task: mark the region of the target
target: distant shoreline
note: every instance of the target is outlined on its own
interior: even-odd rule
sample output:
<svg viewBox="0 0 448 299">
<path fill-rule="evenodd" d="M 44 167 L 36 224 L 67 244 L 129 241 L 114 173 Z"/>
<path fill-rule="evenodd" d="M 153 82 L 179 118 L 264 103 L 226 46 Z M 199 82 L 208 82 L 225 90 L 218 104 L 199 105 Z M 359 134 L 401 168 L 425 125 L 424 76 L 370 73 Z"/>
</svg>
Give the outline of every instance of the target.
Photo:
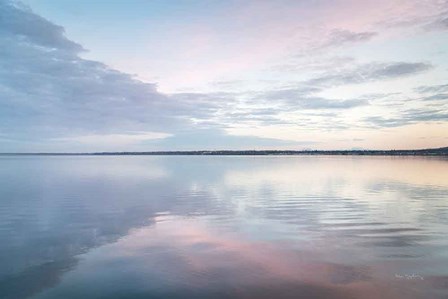
<svg viewBox="0 0 448 299">
<path fill-rule="evenodd" d="M 35 153 L 0 153 L 0 156 L 127 156 L 132 155 L 139 156 L 143 155 L 154 156 L 230 156 L 273 156 L 296 155 L 321 155 L 344 156 L 428 156 L 448 156 L 448 147 L 443 147 L 443 148 L 408 150 L 213 150 L 209 151 L 205 150 L 193 151 L 159 151 L 137 152 L 102 152 L 80 153 L 47 153 L 43 152 Z"/>
</svg>

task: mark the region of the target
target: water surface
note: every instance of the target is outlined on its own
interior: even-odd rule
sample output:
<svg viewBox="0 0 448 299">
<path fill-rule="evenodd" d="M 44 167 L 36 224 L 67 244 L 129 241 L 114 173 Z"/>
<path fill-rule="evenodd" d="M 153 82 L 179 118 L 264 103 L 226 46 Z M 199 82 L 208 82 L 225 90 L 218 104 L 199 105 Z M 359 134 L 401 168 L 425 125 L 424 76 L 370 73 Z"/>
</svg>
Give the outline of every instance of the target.
<svg viewBox="0 0 448 299">
<path fill-rule="evenodd" d="M 272 156 L 76 156 L 50 157 L 28 156 L 2 156 L 0 163 L 0 298 L 274 298 L 407 298 L 448 298 L 448 160 L 444 158 L 402 157 Z"/>
</svg>

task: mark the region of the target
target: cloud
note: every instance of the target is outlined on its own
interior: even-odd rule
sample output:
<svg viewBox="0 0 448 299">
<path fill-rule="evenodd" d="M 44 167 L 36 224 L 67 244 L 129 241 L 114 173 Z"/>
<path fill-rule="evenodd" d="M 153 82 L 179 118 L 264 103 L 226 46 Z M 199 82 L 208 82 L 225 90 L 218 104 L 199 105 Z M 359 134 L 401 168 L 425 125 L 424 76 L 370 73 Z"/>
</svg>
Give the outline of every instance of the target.
<svg viewBox="0 0 448 299">
<path fill-rule="evenodd" d="M 70 137 L 54 138 L 56 139 L 50 140 L 56 143 L 63 143 L 67 142 L 68 144 L 73 145 L 73 144 L 91 146 L 89 145 L 95 144 L 97 148 L 115 148 L 118 150 L 123 148 L 123 146 L 131 146 L 136 143 L 163 139 L 172 136 L 171 134 L 155 132 L 131 132 L 127 134 L 99 134 L 85 135 Z"/>
<path fill-rule="evenodd" d="M 358 84 L 384 80 L 400 78 L 420 74 L 433 68 L 432 64 L 421 62 L 391 62 L 389 63 L 376 63 L 362 64 L 350 69 L 344 69 L 333 72 L 328 72 L 318 77 L 316 77 L 304 82 L 305 85 L 309 86 L 326 88 L 350 84 Z"/>
<path fill-rule="evenodd" d="M 335 46 L 342 46 L 346 44 L 362 42 L 368 41 L 377 35 L 379 33 L 373 32 L 355 32 L 347 30 L 335 29 L 328 34 L 328 41 L 323 44 L 321 48 L 325 48 Z"/>
<path fill-rule="evenodd" d="M 414 91 L 421 95 L 422 95 L 422 97 L 418 99 L 424 101 L 432 101 L 439 102 L 448 100 L 448 84 L 441 84 L 437 85 L 429 85 L 421 86 L 414 88 Z"/>
<path fill-rule="evenodd" d="M 423 100 L 428 101 L 441 101 L 448 100 L 448 93 L 439 93 L 441 94 L 436 94 L 429 96 L 423 98 Z"/>
<path fill-rule="evenodd" d="M 18 134 L 22 132 L 45 133 L 52 135 L 65 130 L 93 131 L 98 132 L 112 130 L 117 127 L 126 129 L 140 127 L 142 123 L 148 123 L 161 129 L 173 122 L 172 118 L 168 121 L 164 115 L 170 99 L 156 91 L 156 85 L 141 82 L 129 75 L 116 71 L 101 63 L 83 59 L 78 56 L 79 48 L 64 37 L 62 29 L 35 15 L 31 11 L 23 9 L 4 1 L 0 6 L 0 18 L 5 25 L 0 32 L 0 89 L 2 97 L 1 106 L 1 126 Z M 32 26 L 34 30 L 24 30 Z"/>
<path fill-rule="evenodd" d="M 14 141 L 31 146 L 45 140 L 51 143 L 70 143 L 127 144 L 131 142 L 142 142 L 155 136 L 164 137 L 175 135 L 177 131 L 194 128 L 196 120 L 210 120 L 217 111 L 231 104 L 233 99 L 226 93 L 185 93 L 168 95 L 158 92 L 155 84 L 139 81 L 130 75 L 115 70 L 102 63 L 83 59 L 79 55 L 83 48 L 65 37 L 63 28 L 54 24 L 35 14 L 28 8 L 13 2 L 0 2 L 0 132 L 3 136 L 1 143 Z M 136 131 L 144 132 L 135 135 Z M 224 138 L 225 134 L 219 136 Z"/>
<path fill-rule="evenodd" d="M 420 30 L 438 30 L 447 28 L 446 23 L 448 15 L 447 4 L 448 6 L 448 1 L 444 0 L 427 1 L 413 0 L 406 0 L 402 1 L 396 1 L 395 6 L 395 13 L 391 14 L 385 14 L 386 17 L 379 23 L 385 25 L 389 28 L 399 27 L 400 28 L 416 28 Z"/>
<path fill-rule="evenodd" d="M 317 54 L 324 54 L 330 50 L 359 43 L 366 42 L 378 35 L 378 32 L 368 31 L 353 31 L 346 29 L 336 29 L 316 30 L 316 32 L 310 32 L 308 36 L 302 37 L 303 41 L 298 46 L 296 58 L 308 58 Z"/>
<path fill-rule="evenodd" d="M 433 21 L 428 27 L 434 28 L 437 29 L 447 30 L 448 28 L 448 15 L 444 15 L 444 16 L 438 19 Z"/>
<path fill-rule="evenodd" d="M 318 88 L 298 88 L 294 89 L 289 89 L 275 90 L 260 94 L 260 96 L 256 97 L 256 100 L 262 100 L 267 103 L 277 102 L 286 103 L 284 110 L 289 111 L 297 109 L 348 109 L 361 106 L 368 105 L 369 101 L 362 99 L 351 99 L 345 100 L 331 99 L 310 95 L 313 93 L 322 90 Z"/>
<path fill-rule="evenodd" d="M 253 123 L 266 125 L 281 124 L 288 124 L 289 122 L 279 117 L 279 114 L 284 111 L 284 108 L 276 107 L 278 108 L 271 107 L 267 108 L 253 108 L 239 109 L 236 111 L 231 111 L 224 114 L 220 116 L 220 122 L 224 124 L 228 127 L 232 127 L 236 122 L 236 124 L 241 123 L 249 124 Z"/>
<path fill-rule="evenodd" d="M 283 73 L 288 72 L 296 73 L 305 71 L 326 71 L 330 69 L 340 69 L 354 64 L 356 60 L 352 57 L 344 56 L 339 56 L 323 57 L 315 58 L 307 56 L 308 57 L 302 57 L 297 61 L 293 61 L 286 64 L 277 65 L 270 68 L 274 71 Z"/>
<path fill-rule="evenodd" d="M 285 111 L 289 111 L 297 109 L 349 109 L 362 106 L 369 105 L 369 98 L 347 99 L 332 99 L 316 96 L 320 92 L 333 87 L 354 84 L 360 84 L 406 77 L 418 74 L 432 69 L 432 65 L 427 63 L 419 62 L 391 62 L 387 63 L 378 63 L 360 64 L 350 68 L 340 69 L 338 71 L 326 72 L 307 80 L 301 81 L 295 84 L 299 87 L 274 90 L 258 93 L 252 98 L 252 102 L 262 101 L 267 104 L 272 103 L 281 103 L 286 104 Z"/>
<path fill-rule="evenodd" d="M 448 2 L 445 2 L 445 7 L 443 11 L 423 18 L 423 28 L 430 31 L 434 30 L 438 31 L 439 30 L 443 31 L 448 29 L 448 9 L 447 11 L 446 7 L 448 4 Z"/>
<path fill-rule="evenodd" d="M 336 127 L 332 121 L 335 116 L 330 111 L 340 114 L 351 109 L 375 104 L 373 100 L 362 96 L 351 98 L 337 95 L 327 98 L 319 94 L 333 87 L 389 80 L 421 74 L 434 68 L 430 63 L 420 61 L 410 62 L 376 62 L 359 64 L 354 58 L 344 56 L 326 61 L 313 57 L 314 61 L 309 60 L 310 77 L 294 77 L 274 79 L 283 83 L 288 79 L 288 87 L 270 87 L 264 90 L 231 92 L 236 87 L 248 90 L 243 80 L 229 80 L 224 76 L 219 87 L 222 92 L 188 92 L 168 94 L 158 91 L 157 84 L 142 81 L 131 75 L 116 70 L 103 63 L 86 59 L 81 56 L 85 50 L 83 46 L 67 38 L 63 27 L 56 25 L 36 14 L 27 7 L 14 1 L 0 1 L 0 140 L 2 147 L 14 150 L 14 143 L 21 148 L 40 148 L 44 144 L 70 149 L 70 144 L 84 145 L 95 144 L 113 147 L 117 146 L 138 144 L 141 151 L 148 148 L 167 149 L 171 147 L 200 148 L 208 145 L 221 147 L 293 145 L 287 140 L 228 135 L 229 128 L 240 126 L 263 126 L 288 125 L 292 127 L 341 128 L 357 125 L 342 117 Z M 371 40 L 378 35 L 375 28 L 364 26 L 345 26 L 338 22 L 331 22 L 316 35 L 313 26 L 310 32 L 310 44 L 305 45 L 306 49 L 328 49 Z M 442 109 L 431 118 L 430 114 L 417 114 L 407 115 L 398 108 L 394 108 L 402 117 L 388 119 L 383 116 L 366 116 L 366 123 L 389 125 L 445 118 Z M 296 36 L 285 36 L 284 45 L 278 49 L 275 42 L 265 43 L 265 36 L 260 34 L 263 43 L 250 43 L 250 49 L 260 49 L 259 58 L 271 57 L 271 46 L 283 54 L 283 49 L 296 46 L 288 40 L 302 41 L 302 31 Z M 415 90 L 423 96 L 420 100 L 430 101 L 444 100 L 448 89 L 447 85 L 420 86 Z M 215 61 L 225 69 L 235 65 L 239 71 L 240 61 L 232 60 L 235 55 L 231 54 Z M 269 34 L 273 41 L 277 41 L 277 30 L 284 31 L 283 23 Z M 249 38 L 255 29 L 258 35 L 260 31 L 255 25 L 247 33 Z M 186 60 L 187 65 L 196 65 L 195 60 Z M 221 46 L 222 39 L 212 39 Z M 297 20 L 296 14 L 291 14 L 291 20 Z M 209 70 L 211 65 L 206 60 L 205 67 Z M 236 47 L 235 53 L 241 53 L 240 47 Z M 197 69 L 192 68 L 189 73 L 196 73 Z M 293 70 L 299 72 L 302 64 Z M 258 58 L 252 62 L 258 66 Z"/>
<path fill-rule="evenodd" d="M 160 93 L 155 84 L 143 82 L 130 75 L 113 69 L 102 63 L 81 58 L 79 54 L 84 50 L 82 46 L 66 38 L 62 27 L 58 26 L 35 14 L 27 7 L 9 1 L 0 3 L 0 131 L 3 150 L 14 151 L 50 151 L 54 149 L 62 151 L 86 151 L 124 149 L 135 150 L 158 149 L 236 148 L 299 144 L 284 140 L 246 136 L 235 136 L 227 134 L 223 128 L 236 121 L 251 121 L 231 115 L 236 103 L 235 94 L 223 92 L 217 93 L 188 93 L 166 94 Z M 257 113 L 259 121 L 281 123 L 280 118 L 252 110 L 252 121 Z"/>
<path fill-rule="evenodd" d="M 442 109 L 430 110 L 410 109 L 403 112 L 400 116 L 396 117 L 391 117 L 373 116 L 364 118 L 364 122 L 375 127 L 397 127 L 412 124 L 424 122 L 444 122 L 448 121 L 448 112 Z"/>
<path fill-rule="evenodd" d="M 155 145 L 162 149 L 181 150 L 202 149 L 210 150 L 227 149 L 249 149 L 270 148 L 274 148 L 278 146 L 297 146 L 314 144 L 317 142 L 309 141 L 291 141 L 272 138 L 263 138 L 252 136 L 248 136 L 228 135 L 224 130 L 215 128 L 213 129 L 202 129 L 188 130 L 178 133 L 176 136 L 168 137 L 153 145 Z"/>
<path fill-rule="evenodd" d="M 64 28 L 56 25 L 35 14 L 27 7 L 15 1 L 4 0 L 0 7 L 0 34 L 4 37 L 9 37 L 13 39 L 19 38 L 24 42 L 32 43 L 43 47 L 49 50 L 55 49 L 78 53 L 83 50 L 82 46 L 74 42 L 67 39 L 64 35 Z"/>
<path fill-rule="evenodd" d="M 417 92 L 422 94 L 427 93 L 447 92 L 448 92 L 448 84 L 442 84 L 440 85 L 429 85 L 416 87 L 414 90 Z"/>
</svg>

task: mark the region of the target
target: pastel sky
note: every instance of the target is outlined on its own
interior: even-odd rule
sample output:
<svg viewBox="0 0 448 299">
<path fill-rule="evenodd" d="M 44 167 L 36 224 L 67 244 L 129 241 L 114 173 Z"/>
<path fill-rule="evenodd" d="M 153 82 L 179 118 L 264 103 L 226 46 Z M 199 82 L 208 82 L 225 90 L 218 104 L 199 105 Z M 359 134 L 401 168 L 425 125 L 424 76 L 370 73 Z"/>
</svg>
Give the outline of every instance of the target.
<svg viewBox="0 0 448 299">
<path fill-rule="evenodd" d="M 448 146 L 448 0 L 195 0 L 118 0 L 102 1 L 80 0 L 0 0 L 0 152 L 53 152 L 233 149 L 402 149 Z"/>
</svg>

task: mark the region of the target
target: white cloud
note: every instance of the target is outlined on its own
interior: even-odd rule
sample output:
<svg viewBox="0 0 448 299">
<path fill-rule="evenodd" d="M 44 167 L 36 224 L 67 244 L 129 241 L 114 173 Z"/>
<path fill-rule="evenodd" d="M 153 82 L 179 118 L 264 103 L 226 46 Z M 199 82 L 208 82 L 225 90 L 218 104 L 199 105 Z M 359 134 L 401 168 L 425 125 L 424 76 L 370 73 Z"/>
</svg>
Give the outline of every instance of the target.
<svg viewBox="0 0 448 299">
<path fill-rule="evenodd" d="M 116 147 L 120 147 L 128 145 L 133 145 L 141 142 L 162 139 L 172 136 L 172 134 L 163 133 L 157 132 L 137 132 L 139 133 L 121 134 L 96 134 L 56 138 L 52 141 L 61 142 L 77 143 L 84 144 L 90 146 L 98 145 L 98 147 L 107 147 L 111 148 Z"/>
</svg>

